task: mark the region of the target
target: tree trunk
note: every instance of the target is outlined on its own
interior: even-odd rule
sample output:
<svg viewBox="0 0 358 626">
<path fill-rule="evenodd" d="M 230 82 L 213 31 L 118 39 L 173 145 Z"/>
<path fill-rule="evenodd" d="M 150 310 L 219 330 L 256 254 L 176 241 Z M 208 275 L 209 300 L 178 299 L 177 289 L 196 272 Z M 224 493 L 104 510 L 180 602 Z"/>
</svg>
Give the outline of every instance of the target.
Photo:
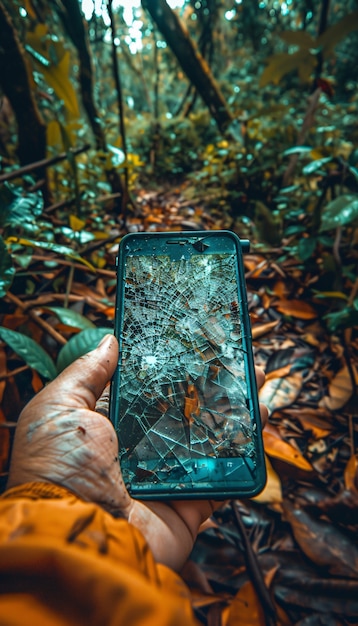
<svg viewBox="0 0 358 626">
<path fill-rule="evenodd" d="M 189 80 L 193 84 L 208 107 L 211 114 L 215 120 L 221 132 L 225 132 L 233 119 L 222 94 L 211 73 L 210 69 L 193 42 L 186 28 L 176 14 L 168 5 L 165 0 L 142 0 L 142 5 L 149 13 L 171 49 Z"/>
<path fill-rule="evenodd" d="M 79 58 L 79 80 L 83 105 L 86 111 L 95 139 L 97 149 L 107 151 L 107 145 L 104 132 L 100 120 L 100 116 L 95 103 L 93 85 L 94 81 L 92 68 L 91 57 L 86 34 L 83 17 L 78 0 L 62 0 L 61 4 L 65 11 L 63 11 L 58 7 L 57 9 L 66 30 L 70 38 L 77 50 Z M 106 170 L 106 175 L 112 189 L 113 193 L 123 193 L 122 183 L 119 176 L 115 169 Z"/>
<path fill-rule="evenodd" d="M 4 93 L 8 99 L 15 115 L 18 127 L 18 154 L 20 163 L 24 165 L 45 159 L 46 154 L 46 127 L 38 108 L 31 89 L 29 73 L 25 58 L 25 54 L 9 15 L 0 0 L 0 83 Z M 44 176 L 44 170 L 39 172 L 40 179 Z"/>
</svg>

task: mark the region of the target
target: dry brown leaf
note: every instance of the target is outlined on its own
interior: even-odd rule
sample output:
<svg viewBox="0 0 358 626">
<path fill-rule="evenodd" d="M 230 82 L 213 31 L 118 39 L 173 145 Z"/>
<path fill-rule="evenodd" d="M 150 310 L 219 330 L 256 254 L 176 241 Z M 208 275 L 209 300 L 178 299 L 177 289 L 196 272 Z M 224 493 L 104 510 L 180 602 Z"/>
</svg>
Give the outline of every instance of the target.
<svg viewBox="0 0 358 626">
<path fill-rule="evenodd" d="M 352 455 L 347 464 L 344 473 L 344 481 L 346 489 L 357 492 L 358 494 L 358 454 L 354 454 L 356 455 Z"/>
<path fill-rule="evenodd" d="M 43 382 L 40 377 L 36 371 L 37 370 L 33 370 L 32 373 L 32 387 L 35 393 L 37 393 L 44 387 Z"/>
<path fill-rule="evenodd" d="M 258 276 L 260 273 L 260 268 L 265 267 L 266 267 L 268 263 L 267 259 L 263 256 L 258 255 L 254 255 L 248 254 L 250 255 L 244 255 L 244 264 L 246 269 L 250 272 L 255 272 L 255 277 L 256 275 L 255 269 L 256 270 L 258 270 Z"/>
<path fill-rule="evenodd" d="M 273 468 L 269 458 L 265 454 L 265 459 L 267 478 L 266 484 L 262 492 L 257 496 L 251 499 L 260 503 L 267 503 L 274 504 L 282 502 L 282 491 L 281 482 L 278 475 Z"/>
<path fill-rule="evenodd" d="M 281 379 L 288 376 L 290 372 L 292 367 L 292 363 L 290 361 L 290 363 L 279 368 L 271 371 L 266 372 L 265 382 L 275 379 Z"/>
<path fill-rule="evenodd" d="M 293 317 L 300 319 L 313 319 L 317 317 L 317 313 L 315 309 L 309 304 L 301 300 L 295 299 L 281 299 L 276 305 L 277 310 L 283 314 L 288 316 Z"/>
<path fill-rule="evenodd" d="M 276 321 L 269 322 L 262 324 L 258 324 L 252 327 L 252 337 L 253 339 L 257 339 L 263 336 L 268 333 L 278 325 L 279 321 L 275 320 Z"/>
<path fill-rule="evenodd" d="M 281 437 L 277 428 L 276 428 L 271 424 L 267 424 L 263 431 L 263 437 L 265 452 L 270 456 L 295 466 L 306 471 L 312 471 L 313 469 L 311 465 L 299 451 L 290 444 L 284 441 Z"/>
<path fill-rule="evenodd" d="M 264 403 L 267 407 L 270 413 L 277 409 L 283 408 L 291 405 L 296 399 L 300 393 L 302 386 L 302 373 L 298 371 L 290 375 L 282 378 L 274 378 L 265 382 L 259 393 L 260 402 Z"/>
<path fill-rule="evenodd" d="M 4 381 L 0 381 L 0 404 L 2 401 L 6 386 L 6 380 L 2 380 Z"/>
<path fill-rule="evenodd" d="M 334 575 L 351 578 L 356 578 L 358 574 L 358 549 L 353 540 L 331 523 L 317 518 L 304 509 L 296 507 L 286 500 L 284 503 L 284 509 L 285 517 L 290 524 L 295 538 L 305 555 L 313 562 L 321 568 L 324 568 Z"/>
<path fill-rule="evenodd" d="M 210 598 L 214 595 L 214 591 L 207 578 L 207 577 L 197 563 L 190 559 L 184 564 L 181 574 L 187 584 L 190 585 L 191 593 L 195 594 L 196 599 L 199 595 L 201 603 L 203 597 L 206 598 L 206 602 L 210 604 Z M 215 597 L 215 602 L 217 599 Z"/>
<path fill-rule="evenodd" d="M 233 599 L 229 607 L 223 611 L 223 626 L 266 626 L 265 615 L 257 594 L 252 583 L 248 581 L 243 584 L 243 585 Z"/>
<path fill-rule="evenodd" d="M 352 395 L 353 391 L 353 386 L 348 367 L 345 365 L 331 381 L 328 387 L 328 395 L 324 396 L 319 402 L 319 406 L 329 409 L 333 411 L 341 408 L 348 402 Z M 358 382 L 358 373 L 355 367 L 352 365 L 354 373 L 356 385 Z"/>
<path fill-rule="evenodd" d="M 323 409 L 312 408 L 303 406 L 298 409 L 290 408 L 290 417 L 298 420 L 305 431 L 310 431 L 316 439 L 326 438 L 334 429 L 334 426 L 328 421 L 329 413 Z"/>
<path fill-rule="evenodd" d="M 277 280 L 273 286 L 272 290 L 275 295 L 280 298 L 286 298 L 288 294 L 288 288 L 286 282 L 283 280 Z"/>
</svg>

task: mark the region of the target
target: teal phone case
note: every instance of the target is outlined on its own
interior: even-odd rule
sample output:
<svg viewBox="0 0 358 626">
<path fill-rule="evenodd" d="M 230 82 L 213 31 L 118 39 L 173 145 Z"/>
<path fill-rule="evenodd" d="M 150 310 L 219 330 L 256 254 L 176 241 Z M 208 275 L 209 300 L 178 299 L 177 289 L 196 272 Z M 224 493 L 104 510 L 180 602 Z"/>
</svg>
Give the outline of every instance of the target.
<svg viewBox="0 0 358 626">
<path fill-rule="evenodd" d="M 248 311 L 242 252 L 249 249 L 249 241 L 241 240 L 231 231 L 200 231 L 129 234 L 124 237 L 119 248 L 115 333 L 119 342 L 119 361 L 111 386 L 110 417 L 118 435 L 121 465 L 124 481 L 131 495 L 143 499 L 182 499 L 199 498 L 222 499 L 254 496 L 265 485 L 265 469 L 258 398 L 253 359 L 250 321 Z"/>
</svg>

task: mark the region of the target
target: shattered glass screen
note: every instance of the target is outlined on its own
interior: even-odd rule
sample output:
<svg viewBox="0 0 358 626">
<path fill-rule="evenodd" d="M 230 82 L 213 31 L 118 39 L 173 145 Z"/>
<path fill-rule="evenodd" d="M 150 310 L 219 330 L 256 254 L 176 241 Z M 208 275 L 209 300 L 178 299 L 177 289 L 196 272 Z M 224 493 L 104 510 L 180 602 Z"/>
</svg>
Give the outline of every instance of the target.
<svg viewBox="0 0 358 626">
<path fill-rule="evenodd" d="M 126 268 L 121 359 L 120 412 L 117 428 L 121 445 L 121 467 L 127 487 L 160 489 L 160 485 L 175 489 L 185 489 L 194 485 L 209 489 L 215 483 L 224 487 L 236 481 L 253 481 L 255 473 L 254 427 L 246 404 L 247 392 L 242 346 L 242 331 L 236 281 L 236 257 L 230 254 L 193 255 L 190 259 L 174 261 L 168 256 L 131 256 L 127 258 Z"/>
</svg>

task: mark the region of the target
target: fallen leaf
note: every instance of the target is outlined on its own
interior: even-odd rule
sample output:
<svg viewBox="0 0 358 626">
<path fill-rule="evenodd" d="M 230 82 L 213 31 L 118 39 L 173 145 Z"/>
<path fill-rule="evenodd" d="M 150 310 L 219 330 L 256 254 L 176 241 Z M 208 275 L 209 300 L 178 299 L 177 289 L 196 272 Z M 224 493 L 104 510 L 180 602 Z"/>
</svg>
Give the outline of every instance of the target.
<svg viewBox="0 0 358 626">
<path fill-rule="evenodd" d="M 323 409 L 312 408 L 303 406 L 298 409 L 290 408 L 290 417 L 297 419 L 303 428 L 305 430 L 312 433 L 316 440 L 326 437 L 334 430 L 334 426 L 328 421 L 329 417 L 329 413 Z"/>
<path fill-rule="evenodd" d="M 285 517 L 290 524 L 295 538 L 300 547 L 306 556 L 313 562 L 320 567 L 326 568 L 331 574 L 351 578 L 356 578 L 358 574 L 358 549 L 351 539 L 335 526 L 327 521 L 316 518 L 304 509 L 296 507 L 286 500 L 283 505 Z"/>
<path fill-rule="evenodd" d="M 266 626 L 265 615 L 257 594 L 251 582 L 247 581 L 242 586 L 233 599 L 229 607 L 223 611 L 223 626 Z"/>
<path fill-rule="evenodd" d="M 279 477 L 273 468 L 269 458 L 265 454 L 265 459 L 267 478 L 266 484 L 263 490 L 259 495 L 252 498 L 255 502 L 264 503 L 268 503 L 273 504 L 282 502 L 282 491 L 281 482 Z"/>
<path fill-rule="evenodd" d="M 300 393 L 302 386 L 302 374 L 299 370 L 292 374 L 282 378 L 274 378 L 265 382 L 259 393 L 260 402 L 266 405 L 271 415 L 275 410 L 289 406 L 294 402 Z"/>
<path fill-rule="evenodd" d="M 276 305 L 276 309 L 283 314 L 292 317 L 300 319 L 313 319 L 317 317 L 317 313 L 315 309 L 308 303 L 302 300 L 296 299 L 281 299 Z"/>
<path fill-rule="evenodd" d="M 266 371 L 266 373 L 265 382 L 276 379 L 281 379 L 288 376 L 290 373 L 292 366 L 292 362 L 278 369 L 277 369 L 270 371 Z"/>
<path fill-rule="evenodd" d="M 320 400 L 319 405 L 321 407 L 327 408 L 333 411 L 341 408 L 348 402 L 352 395 L 353 391 L 353 387 L 351 377 L 347 365 L 345 365 L 331 381 L 328 387 L 328 395 L 326 395 Z M 358 373 L 355 367 L 352 365 L 356 383 L 358 385 Z"/>
<path fill-rule="evenodd" d="M 36 370 L 32 370 L 32 387 L 35 393 L 38 393 L 43 387 L 44 386 L 42 381 Z"/>
<path fill-rule="evenodd" d="M 276 428 L 271 424 L 267 424 L 263 431 L 263 437 L 265 452 L 270 456 L 295 466 L 306 471 L 312 471 L 313 469 L 311 465 L 299 451 L 290 444 L 284 441 L 281 437 L 277 428 Z"/>
<path fill-rule="evenodd" d="M 358 493 L 358 454 L 356 454 L 351 456 L 345 468 L 344 473 L 344 480 L 346 489 L 349 490 L 354 491 Z"/>
<path fill-rule="evenodd" d="M 263 324 L 257 324 L 252 327 L 252 337 L 253 339 L 257 339 L 263 336 L 268 333 L 272 330 L 278 325 L 279 322 L 280 321 L 276 320 L 271 322 L 267 322 Z"/>
</svg>

